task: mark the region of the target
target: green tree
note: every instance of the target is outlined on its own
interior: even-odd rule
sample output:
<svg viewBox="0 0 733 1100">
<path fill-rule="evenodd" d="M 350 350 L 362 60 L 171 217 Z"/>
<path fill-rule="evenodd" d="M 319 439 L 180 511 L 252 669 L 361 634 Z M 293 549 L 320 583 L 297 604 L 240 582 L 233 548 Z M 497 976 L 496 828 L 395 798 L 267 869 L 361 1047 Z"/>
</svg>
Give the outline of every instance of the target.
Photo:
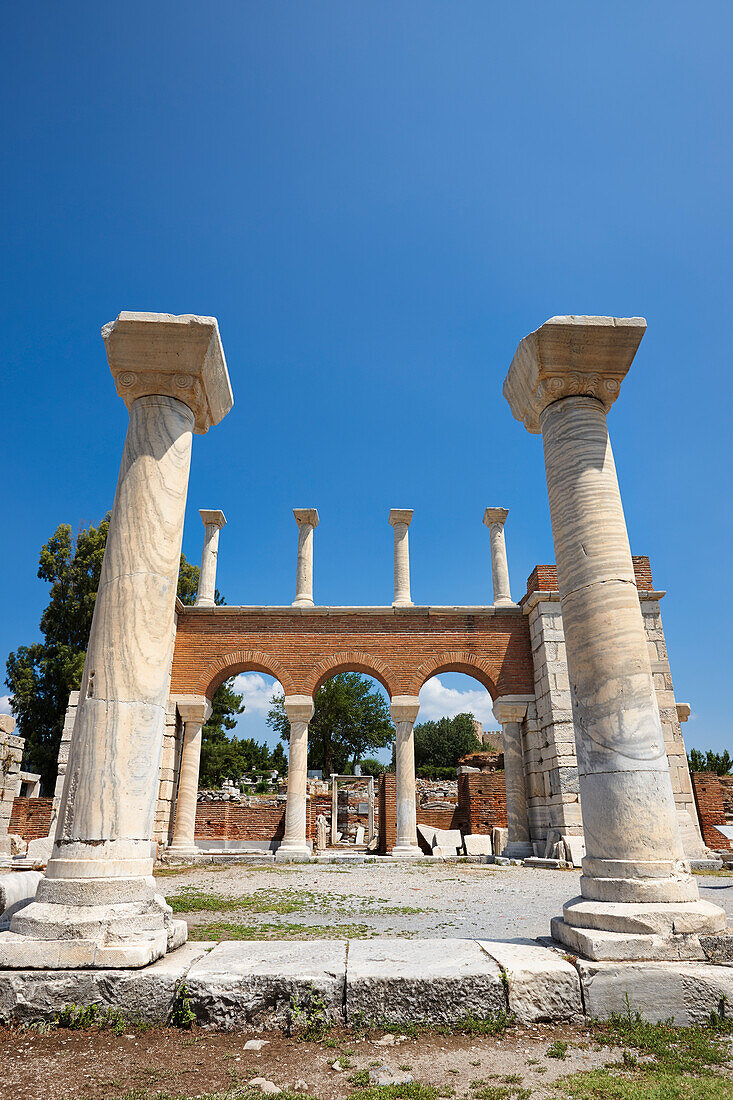
<svg viewBox="0 0 733 1100">
<path fill-rule="evenodd" d="M 79 688 L 96 598 L 109 525 L 109 513 L 96 527 L 92 525 L 73 536 L 71 525 L 61 524 L 40 551 L 38 577 L 50 584 L 49 601 L 39 623 L 43 641 L 19 648 L 8 656 L 6 668 L 6 683 L 11 693 L 11 707 L 16 718 L 19 735 L 25 738 L 24 766 L 41 774 L 44 792 L 53 791 L 57 768 L 58 749 L 70 692 Z M 192 604 L 195 600 L 199 570 L 181 554 L 178 594 L 184 604 Z M 234 697 L 241 705 L 241 697 L 223 685 L 222 697 L 214 700 L 214 715 L 234 706 Z M 223 601 L 217 592 L 217 603 Z"/>
<path fill-rule="evenodd" d="M 431 771 L 439 769 L 455 769 L 460 758 L 468 753 L 482 750 L 483 746 L 477 737 L 473 722 L 473 715 L 466 713 L 450 718 L 445 717 L 416 724 L 414 728 L 415 760 L 415 767 Z"/>
<path fill-rule="evenodd" d="M 704 753 L 694 747 L 688 754 L 688 762 L 690 770 L 696 772 L 706 771 L 713 772 L 719 776 L 728 775 L 733 767 L 733 760 L 726 749 L 722 754 L 709 750 Z"/>
<path fill-rule="evenodd" d="M 394 738 L 394 731 L 389 715 L 388 705 L 383 696 L 372 688 L 369 680 L 357 673 L 342 673 L 336 675 L 319 689 L 314 698 L 314 714 L 309 725 L 308 748 L 308 767 L 314 769 L 321 768 L 326 777 L 333 772 L 343 773 L 348 763 L 358 763 L 367 751 L 384 747 Z M 283 696 L 274 696 L 266 723 L 277 732 L 283 741 L 289 741 L 290 724 L 285 712 Z"/>
</svg>

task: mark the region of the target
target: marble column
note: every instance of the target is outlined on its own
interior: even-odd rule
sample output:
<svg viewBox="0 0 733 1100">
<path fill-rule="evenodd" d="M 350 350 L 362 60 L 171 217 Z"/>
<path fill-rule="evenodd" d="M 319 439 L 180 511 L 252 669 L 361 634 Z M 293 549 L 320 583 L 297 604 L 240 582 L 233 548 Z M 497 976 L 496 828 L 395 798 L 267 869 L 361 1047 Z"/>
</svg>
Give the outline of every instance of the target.
<svg viewBox="0 0 733 1100">
<path fill-rule="evenodd" d="M 391 509 L 389 513 L 389 522 L 394 528 L 394 607 L 404 607 L 413 606 L 410 591 L 409 545 L 408 530 L 414 513 L 412 509 Z"/>
<path fill-rule="evenodd" d="M 211 704 L 205 696 L 181 696 L 176 699 L 176 707 L 183 723 L 183 733 L 173 837 L 168 852 L 172 855 L 195 855 L 197 851 L 195 840 L 195 829 L 203 726 L 211 715 Z"/>
<path fill-rule="evenodd" d="M 205 534 L 202 555 L 196 606 L 215 607 L 216 578 L 219 536 L 219 532 L 226 524 L 226 519 L 223 512 L 219 510 L 200 510 L 200 515 L 205 527 Z"/>
<path fill-rule="evenodd" d="M 185 922 L 172 920 L 171 909 L 155 890 L 151 844 L 175 624 L 175 604 L 193 432 L 204 433 L 231 409 L 233 401 L 216 319 L 204 317 L 122 313 L 102 330 L 111 372 L 130 415 L 83 674 L 53 852 L 35 901 L 12 918 L 11 931 L 0 937 L 0 966 L 41 968 L 139 966 L 147 964 L 186 939 Z"/>
<path fill-rule="evenodd" d="M 296 577 L 296 596 L 292 606 L 297 607 L 314 607 L 313 590 L 313 554 L 314 530 L 319 524 L 319 516 L 315 507 L 305 509 L 293 509 L 293 513 L 299 528 L 298 551 Z"/>
<path fill-rule="evenodd" d="M 493 701 L 494 718 L 502 725 L 502 731 L 507 809 L 508 843 L 500 854 L 509 858 L 523 859 L 534 854 L 529 828 L 522 737 L 522 724 L 527 712 L 529 699 L 519 696 L 505 696 Z"/>
<path fill-rule="evenodd" d="M 394 696 L 391 701 L 390 713 L 396 728 L 395 756 L 396 764 L 396 842 L 392 852 L 392 856 L 403 857 L 420 856 L 420 851 L 417 841 L 415 763 L 414 744 L 414 726 L 419 710 L 419 698 L 414 696 Z"/>
<path fill-rule="evenodd" d="M 308 726 L 314 712 L 313 698 L 305 695 L 285 696 L 284 705 L 290 724 L 287 796 L 284 837 L 276 853 L 276 861 L 301 861 L 312 857 L 306 839 L 307 782 Z"/>
<path fill-rule="evenodd" d="M 511 597 L 508 566 L 504 530 L 504 526 L 509 510 L 502 508 L 486 508 L 483 519 L 484 524 L 489 528 L 490 536 L 492 575 L 494 602 L 494 606 L 515 606 Z"/>
<path fill-rule="evenodd" d="M 724 929 L 724 911 L 698 900 L 697 886 L 683 854 L 655 690 L 606 416 L 620 389 L 647 325 L 642 318 L 554 317 L 520 343 L 504 383 L 504 393 L 516 418 L 542 436 L 573 708 L 586 853 L 581 881 L 582 897 L 569 902 L 552 926 L 553 936 L 590 958 L 703 958 L 698 934 Z"/>
</svg>

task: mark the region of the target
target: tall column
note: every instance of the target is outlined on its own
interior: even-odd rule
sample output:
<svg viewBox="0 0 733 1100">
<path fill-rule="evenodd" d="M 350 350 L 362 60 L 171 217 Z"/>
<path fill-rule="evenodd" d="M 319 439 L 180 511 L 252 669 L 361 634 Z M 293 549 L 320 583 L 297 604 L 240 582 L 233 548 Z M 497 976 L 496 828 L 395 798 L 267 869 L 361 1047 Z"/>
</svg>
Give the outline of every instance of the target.
<svg viewBox="0 0 733 1100">
<path fill-rule="evenodd" d="M 528 817 L 521 726 L 528 709 L 528 699 L 520 696 L 504 696 L 492 702 L 495 719 L 502 725 L 508 831 L 508 842 L 501 855 L 511 858 L 522 859 L 534 854 L 531 841 Z"/>
<path fill-rule="evenodd" d="M 511 596 L 507 556 L 504 531 L 504 526 L 509 510 L 502 508 L 486 508 L 483 519 L 484 524 L 489 528 L 490 536 L 492 575 L 494 602 L 494 606 L 515 606 Z"/>
<path fill-rule="evenodd" d="M 151 847 L 167 693 L 175 630 L 175 604 L 193 431 L 201 434 L 224 417 L 234 403 L 215 318 L 125 313 L 101 330 L 116 387 L 131 412 L 93 618 L 53 852 L 35 902 L 17 914 L 0 943 L 0 966 L 41 968 L 143 966 L 185 940 L 185 922 L 172 920 L 170 908 L 155 890 Z"/>
<path fill-rule="evenodd" d="M 314 607 L 313 590 L 313 531 L 319 524 L 319 516 L 315 507 L 306 509 L 293 509 L 293 513 L 299 528 L 298 551 L 296 577 L 296 596 L 292 606 L 297 607 Z"/>
<path fill-rule="evenodd" d="M 219 532 L 226 524 L 226 519 L 223 512 L 219 510 L 199 510 L 200 515 L 205 527 L 205 534 L 202 555 L 196 606 L 215 607 L 215 601 Z"/>
<path fill-rule="evenodd" d="M 553 936 L 592 958 L 650 957 L 703 958 L 697 933 L 721 931 L 726 925 L 723 910 L 698 900 L 698 889 L 683 855 L 649 655 L 606 418 L 647 326 L 643 318 L 555 317 L 519 344 L 503 388 L 513 413 L 532 432 L 543 434 L 546 472 L 573 707 L 586 853 L 581 881 L 582 898 L 573 899 L 553 922 Z"/>
<path fill-rule="evenodd" d="M 195 855 L 197 851 L 195 843 L 195 829 L 203 726 L 211 714 L 211 704 L 205 696 L 181 696 L 176 701 L 177 709 L 183 723 L 183 733 L 173 837 L 168 851 L 172 855 Z"/>
<path fill-rule="evenodd" d="M 389 522 L 394 528 L 394 596 L 393 607 L 413 606 L 410 591 L 410 577 L 408 529 L 414 513 L 412 509 L 391 509 L 389 513 Z"/>
<path fill-rule="evenodd" d="M 287 794 L 284 837 L 276 853 L 276 861 L 298 861 L 310 858 L 311 852 L 306 841 L 307 783 L 308 726 L 314 712 L 314 702 L 310 696 L 302 695 L 285 696 L 284 702 L 285 710 L 290 722 L 290 733 Z"/>
<path fill-rule="evenodd" d="M 396 728 L 395 757 L 396 763 L 396 843 L 391 855 L 399 857 L 419 856 L 420 852 L 417 841 L 415 764 L 414 745 L 414 726 L 419 710 L 419 698 L 412 696 L 394 696 L 391 702 L 390 713 Z"/>
</svg>

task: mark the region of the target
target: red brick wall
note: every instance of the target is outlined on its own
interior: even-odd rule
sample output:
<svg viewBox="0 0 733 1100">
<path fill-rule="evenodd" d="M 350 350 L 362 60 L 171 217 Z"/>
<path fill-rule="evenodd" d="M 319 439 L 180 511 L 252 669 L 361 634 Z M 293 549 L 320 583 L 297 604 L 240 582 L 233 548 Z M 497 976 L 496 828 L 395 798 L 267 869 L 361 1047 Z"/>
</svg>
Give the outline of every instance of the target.
<svg viewBox="0 0 733 1100">
<path fill-rule="evenodd" d="M 493 696 L 532 693 L 534 681 L 527 619 L 518 609 L 438 612 L 434 609 L 368 610 L 344 614 L 334 609 L 267 609 L 251 611 L 226 606 L 209 609 L 180 606 L 172 673 L 171 694 L 211 694 L 225 678 L 243 670 L 258 671 L 277 677 L 287 694 L 312 694 L 321 683 L 342 670 L 355 670 L 377 677 L 391 695 L 417 695 L 423 683 L 438 672 L 451 670 L 466 672 L 484 684 Z"/>
<path fill-rule="evenodd" d="M 527 595 L 535 591 L 558 591 L 557 569 L 554 564 L 536 565 L 527 582 Z M 643 591 L 650 591 L 654 589 L 649 557 L 645 556 L 633 556 L 632 559 L 637 587 Z"/>
<path fill-rule="evenodd" d="M 263 805 L 246 805 L 233 802 L 198 802 L 197 807 L 195 835 L 200 838 L 269 841 L 281 841 L 284 834 L 285 808 L 284 803 L 276 805 L 269 804 L 263 799 Z M 306 835 L 308 839 L 313 839 L 314 825 L 311 803 L 307 802 Z"/>
<path fill-rule="evenodd" d="M 724 802 L 724 789 L 727 799 L 729 794 L 726 786 L 716 774 L 711 772 L 692 772 L 691 776 L 694 795 L 704 843 L 713 850 L 731 849 L 731 842 L 714 826 L 727 824 Z"/>
<path fill-rule="evenodd" d="M 379 838 L 379 854 L 389 854 L 396 843 L 396 777 L 394 773 L 388 772 L 380 775 L 377 793 L 377 802 L 378 810 L 377 814 Z"/>
<path fill-rule="evenodd" d="M 466 773 L 458 776 L 458 786 L 459 808 L 464 825 L 464 832 L 485 834 L 491 832 L 492 827 L 507 827 L 507 817 L 505 775 L 503 771 Z"/>
<path fill-rule="evenodd" d="M 19 835 L 27 841 L 48 836 L 51 818 L 53 802 L 53 798 L 32 798 L 16 797 L 13 803 L 9 825 L 9 832 Z"/>
</svg>

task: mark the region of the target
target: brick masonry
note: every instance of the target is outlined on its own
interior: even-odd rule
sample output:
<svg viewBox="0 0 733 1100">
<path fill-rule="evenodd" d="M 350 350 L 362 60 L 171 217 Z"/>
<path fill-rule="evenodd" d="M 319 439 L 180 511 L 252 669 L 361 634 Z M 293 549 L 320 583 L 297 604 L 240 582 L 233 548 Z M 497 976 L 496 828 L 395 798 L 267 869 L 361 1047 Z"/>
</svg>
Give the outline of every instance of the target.
<svg viewBox="0 0 733 1100">
<path fill-rule="evenodd" d="M 692 783 L 703 839 L 706 845 L 714 850 L 733 849 L 733 844 L 715 826 L 722 825 L 733 825 L 733 776 L 721 777 L 712 772 L 692 772 Z"/>
<path fill-rule="evenodd" d="M 16 797 L 13 804 L 9 827 L 9 832 L 17 834 L 27 841 L 48 836 L 53 808 L 53 798 L 49 797 L 32 798 Z"/>
</svg>

